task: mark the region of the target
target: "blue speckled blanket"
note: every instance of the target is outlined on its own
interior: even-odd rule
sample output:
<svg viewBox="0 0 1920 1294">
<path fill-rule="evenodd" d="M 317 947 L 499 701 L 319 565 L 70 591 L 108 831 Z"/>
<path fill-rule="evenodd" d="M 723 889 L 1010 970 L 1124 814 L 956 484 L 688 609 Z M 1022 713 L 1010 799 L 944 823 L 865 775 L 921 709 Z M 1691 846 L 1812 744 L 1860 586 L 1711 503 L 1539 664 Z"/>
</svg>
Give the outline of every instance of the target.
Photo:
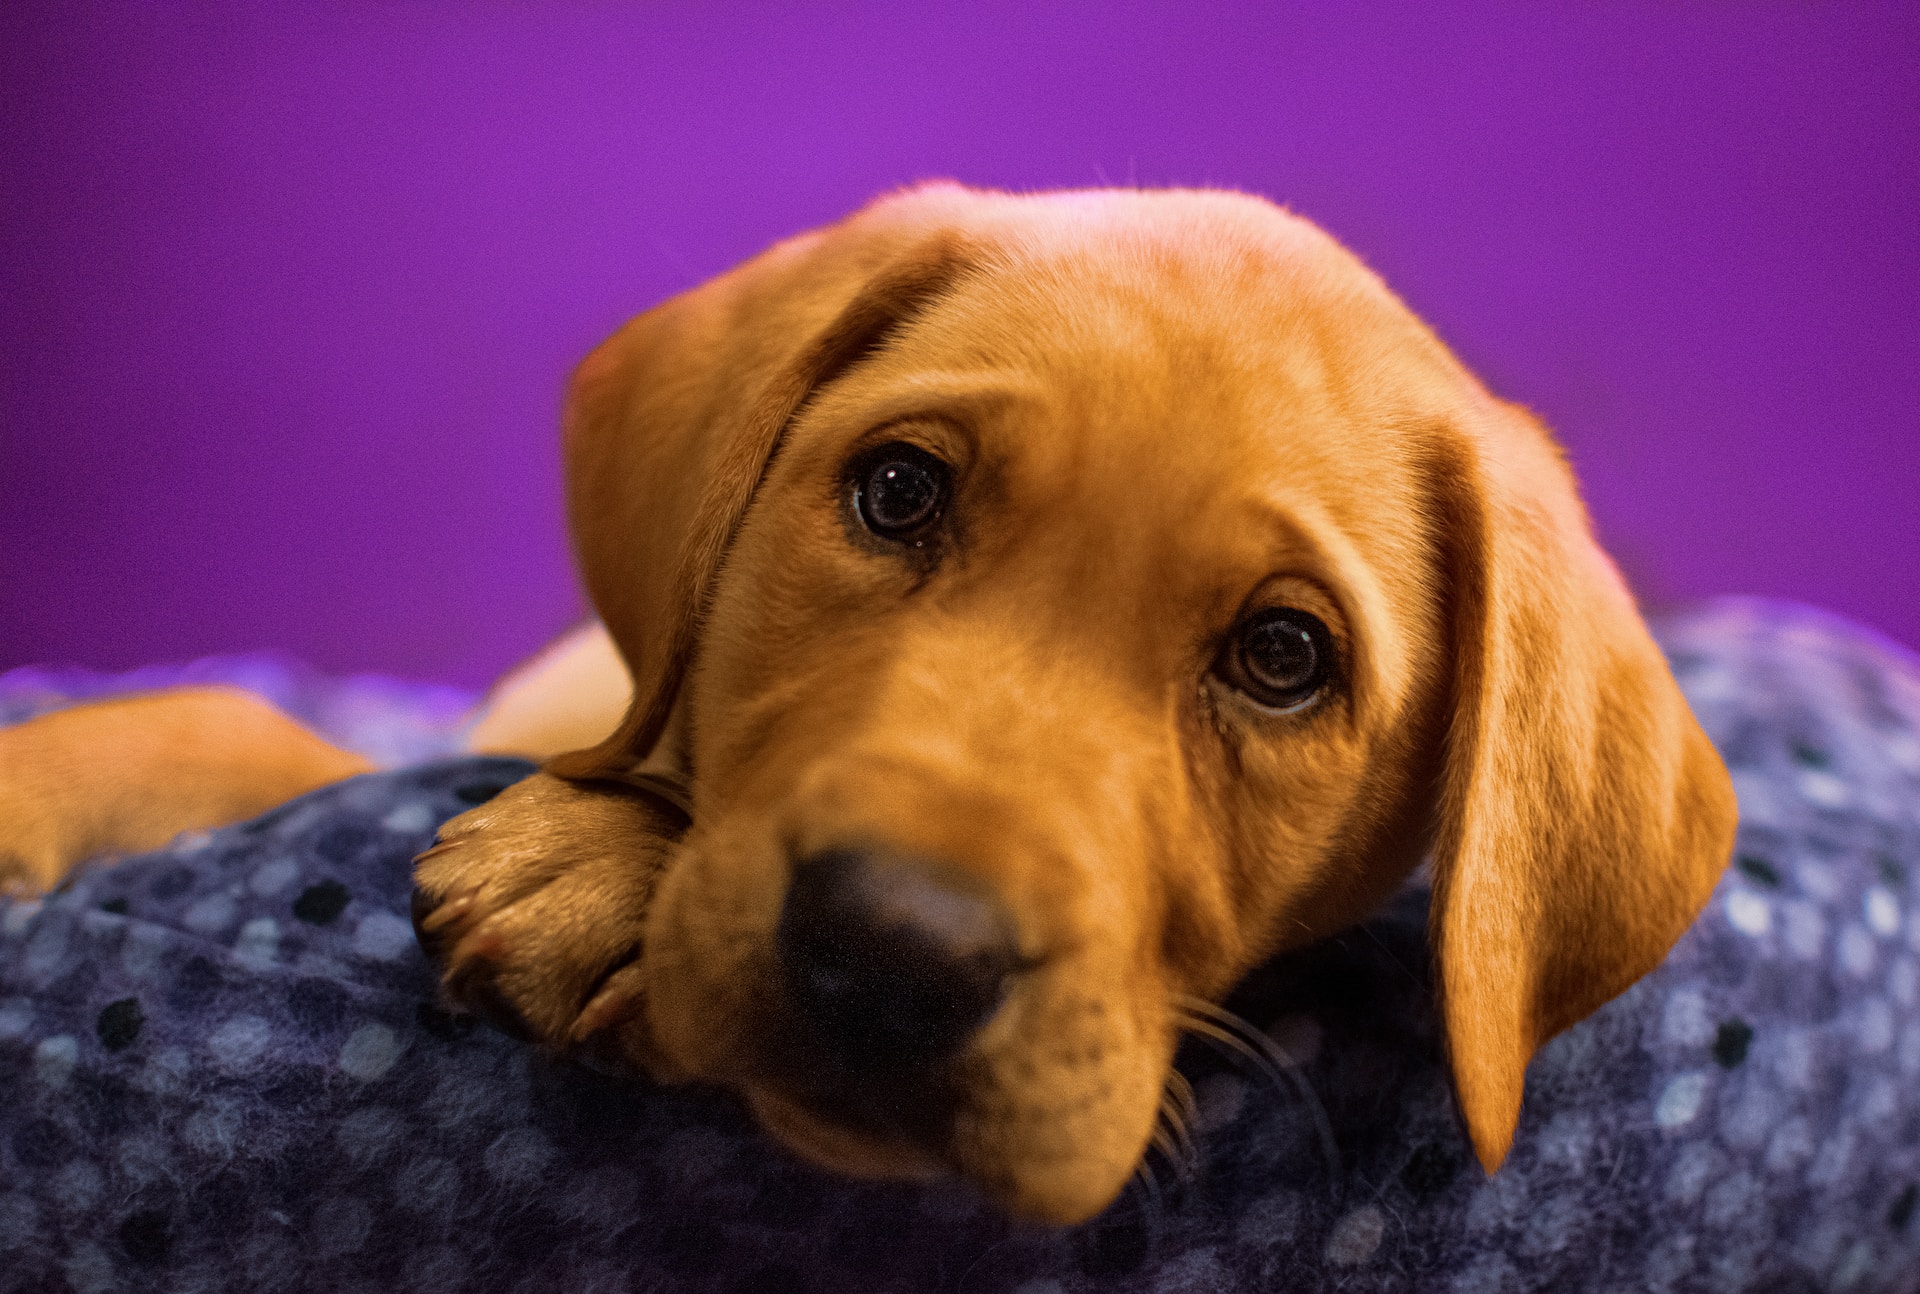
<svg viewBox="0 0 1920 1294">
<path fill-rule="evenodd" d="M 1431 1001 L 1421 892 L 1411 891 L 1359 930 L 1261 969 L 1230 1004 L 1277 1037 L 1295 1066 L 1270 1072 L 1191 1048 L 1181 1060 L 1198 1093 L 1199 1164 L 1184 1180 L 1168 1162 L 1094 1224 L 1061 1233 L 1009 1226 L 958 1188 L 852 1184 L 802 1166 L 764 1139 L 725 1095 L 617 1081 L 562 1063 L 442 1011 L 408 925 L 409 861 L 443 821 L 528 770 L 511 760 L 453 759 L 355 779 L 254 821 L 83 875 L 47 900 L 0 909 L 0 1290 L 820 1291 L 1275 1291 L 1920 1291 L 1920 661 L 1843 621 L 1782 604 L 1723 602 L 1665 623 L 1661 636 L 1697 712 L 1733 767 L 1743 811 L 1737 858 L 1703 916 L 1660 970 L 1539 1054 L 1511 1161 L 1490 1181 L 1476 1167 L 1452 1110 Z M 0 679 L 0 715 L 45 707 L 50 675 L 31 704 Z M 415 724 L 416 754 L 453 731 L 445 715 Z"/>
</svg>

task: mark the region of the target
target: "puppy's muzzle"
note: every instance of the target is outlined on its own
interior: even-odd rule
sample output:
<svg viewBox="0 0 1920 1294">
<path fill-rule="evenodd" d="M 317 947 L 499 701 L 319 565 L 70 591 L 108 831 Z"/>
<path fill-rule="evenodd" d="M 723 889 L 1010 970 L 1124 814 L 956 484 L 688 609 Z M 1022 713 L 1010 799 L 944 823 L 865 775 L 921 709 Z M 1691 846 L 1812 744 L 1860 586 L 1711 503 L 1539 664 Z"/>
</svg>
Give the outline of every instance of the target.
<svg viewBox="0 0 1920 1294">
<path fill-rule="evenodd" d="M 789 1006 L 814 1047 L 849 1075 L 867 1078 L 897 1077 L 929 1067 L 958 1054 L 999 1009 L 1023 965 L 1009 919 L 998 903 L 945 873 L 938 865 L 873 849 L 835 849 L 796 859 L 777 931 L 777 955 Z"/>
</svg>

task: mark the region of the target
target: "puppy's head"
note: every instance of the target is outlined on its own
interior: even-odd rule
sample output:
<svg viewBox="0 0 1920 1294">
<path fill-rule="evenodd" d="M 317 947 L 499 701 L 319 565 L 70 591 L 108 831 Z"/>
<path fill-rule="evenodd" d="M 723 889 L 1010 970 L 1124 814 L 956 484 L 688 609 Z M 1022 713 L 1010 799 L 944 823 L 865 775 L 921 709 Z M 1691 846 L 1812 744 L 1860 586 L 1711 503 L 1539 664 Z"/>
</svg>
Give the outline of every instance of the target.
<svg viewBox="0 0 1920 1294">
<path fill-rule="evenodd" d="M 1612 567 L 1593 542 L 1566 466 L 1538 426 L 1490 397 L 1372 275 L 1312 226 L 1253 198 L 1219 193 L 1110 193 L 1016 197 L 932 186 L 881 202 L 838 226 L 794 240 L 635 320 L 581 366 L 567 422 L 571 515 L 589 589 L 638 683 L 632 712 L 610 741 L 554 763 L 565 776 L 619 777 L 644 765 L 690 782 L 694 818 L 654 902 L 644 960 L 650 1041 L 677 1073 L 734 1085 L 775 1135 L 814 1159 L 858 1173 L 958 1172 L 1026 1216 L 1078 1221 L 1113 1199 L 1149 1143 L 1186 1005 L 1215 998 L 1262 958 L 1353 923 L 1431 855 L 1438 973 L 1460 1110 L 1489 1170 L 1505 1156 L 1532 1051 L 1657 964 L 1704 900 L 1731 844 L 1731 789 Z"/>
</svg>

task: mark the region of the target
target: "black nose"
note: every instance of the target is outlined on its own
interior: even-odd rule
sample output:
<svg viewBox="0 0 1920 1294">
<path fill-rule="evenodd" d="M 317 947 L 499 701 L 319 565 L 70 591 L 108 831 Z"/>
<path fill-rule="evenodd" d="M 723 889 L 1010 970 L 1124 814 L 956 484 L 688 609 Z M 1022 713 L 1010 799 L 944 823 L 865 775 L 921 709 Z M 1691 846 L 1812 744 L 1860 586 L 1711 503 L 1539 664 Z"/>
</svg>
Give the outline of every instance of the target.
<svg viewBox="0 0 1920 1294">
<path fill-rule="evenodd" d="M 870 851 L 834 850 L 796 860 L 776 939 L 790 1003 L 819 1046 L 854 1070 L 871 1073 L 922 1067 L 956 1052 L 997 1010 L 1020 960 L 1008 920 L 994 901 L 941 880 L 927 865 Z"/>
</svg>

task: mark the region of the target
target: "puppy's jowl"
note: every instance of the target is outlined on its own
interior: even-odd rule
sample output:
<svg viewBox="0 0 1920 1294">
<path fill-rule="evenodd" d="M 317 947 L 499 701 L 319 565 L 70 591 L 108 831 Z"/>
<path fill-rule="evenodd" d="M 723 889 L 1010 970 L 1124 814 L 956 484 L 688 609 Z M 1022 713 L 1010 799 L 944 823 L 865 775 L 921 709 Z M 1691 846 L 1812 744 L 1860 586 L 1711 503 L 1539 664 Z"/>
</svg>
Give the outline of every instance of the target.
<svg viewBox="0 0 1920 1294">
<path fill-rule="evenodd" d="M 418 867 L 417 923 L 454 999 L 540 1042 L 738 1090 L 772 1134 L 803 1155 L 855 1174 L 959 1174 L 1018 1214 L 1060 1223 L 1086 1219 L 1116 1197 L 1153 1137 L 1178 1036 L 1258 961 L 1354 923 L 1430 857 L 1437 978 L 1464 1127 L 1489 1170 L 1506 1154 L 1533 1050 L 1652 969 L 1702 905 L 1732 845 L 1730 784 L 1588 525 L 1563 458 L 1529 415 L 1490 396 L 1372 274 L 1311 225 L 1249 196 L 1201 192 L 999 195 L 939 185 L 883 200 L 835 227 L 796 238 L 630 322 L 580 366 L 565 415 L 569 518 L 600 622 L 508 681 L 475 731 L 475 746 L 550 757 L 545 771 L 449 824 Z M 14 855 L 42 881 L 83 852 L 240 814 L 345 771 L 263 724 L 238 752 L 151 702 L 60 714 L 9 732 Z M 149 748 L 198 743 L 198 763 L 125 761 L 75 815 L 77 754 L 117 724 L 138 725 Z"/>
</svg>

